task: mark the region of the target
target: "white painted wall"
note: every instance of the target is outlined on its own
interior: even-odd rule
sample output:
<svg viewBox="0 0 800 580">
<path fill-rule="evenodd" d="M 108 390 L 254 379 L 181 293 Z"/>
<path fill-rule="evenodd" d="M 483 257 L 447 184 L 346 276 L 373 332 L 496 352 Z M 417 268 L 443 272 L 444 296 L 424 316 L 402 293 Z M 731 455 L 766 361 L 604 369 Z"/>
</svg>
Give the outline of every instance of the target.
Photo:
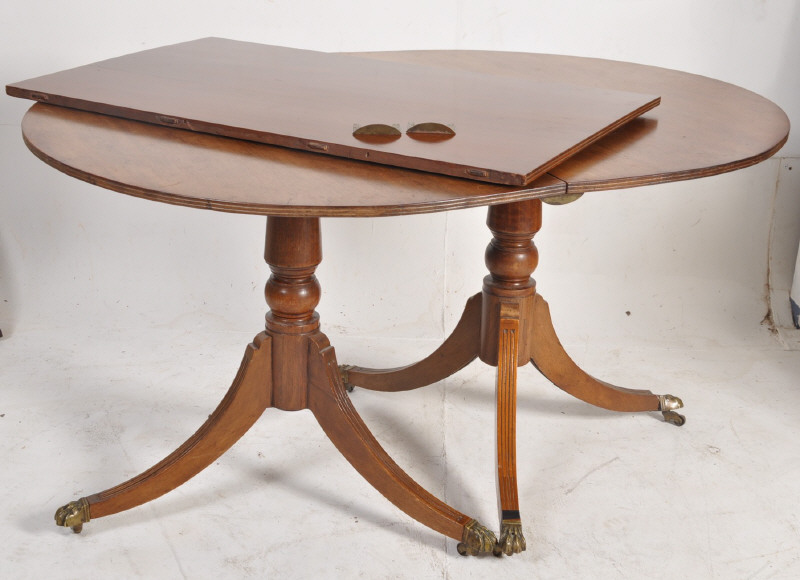
<svg viewBox="0 0 800 580">
<path fill-rule="evenodd" d="M 138 50 L 209 35 L 329 51 L 419 49 L 487 49 L 561 53 L 628 60 L 700 73 L 744 86 L 777 102 L 800 127 L 800 4 L 793 0 L 561 0 L 405 2 L 251 0 L 229 3 L 208 0 L 113 3 L 99 0 L 22 2 L 15 0 L 0 6 L 0 79 L 4 84 Z M 3 96 L 0 107 L 0 325 L 6 335 L 42 327 L 127 328 L 136 333 L 164 326 L 200 330 L 260 330 L 264 307 L 262 291 L 268 273 L 261 259 L 264 219 L 161 205 L 102 190 L 66 177 L 35 159 L 23 146 L 18 125 L 29 103 Z M 796 187 L 778 192 L 778 175 L 786 175 L 786 163 L 776 158 L 752 169 L 705 180 L 589 195 L 574 205 L 547 209 L 540 245 L 539 289 L 551 302 L 562 335 L 575 343 L 594 338 L 676 341 L 739 341 L 765 317 L 769 241 L 774 207 L 800 195 Z M 439 339 L 454 323 L 467 297 L 481 289 L 483 248 L 488 240 L 482 209 L 407 218 L 323 221 L 325 260 L 318 272 L 325 292 L 320 308 L 328 332 Z M 800 158 L 800 132 L 793 134 L 780 156 Z M 781 224 L 786 236 L 797 236 L 800 216 Z M 791 280 L 792 257 L 784 257 L 783 280 Z"/>
</svg>

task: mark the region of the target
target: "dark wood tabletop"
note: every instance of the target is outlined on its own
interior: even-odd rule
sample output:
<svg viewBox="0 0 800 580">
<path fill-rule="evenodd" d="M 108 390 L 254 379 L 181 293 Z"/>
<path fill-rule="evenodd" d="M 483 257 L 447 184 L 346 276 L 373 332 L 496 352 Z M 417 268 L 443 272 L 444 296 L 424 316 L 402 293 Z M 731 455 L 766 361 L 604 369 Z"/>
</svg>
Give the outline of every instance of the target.
<svg viewBox="0 0 800 580">
<path fill-rule="evenodd" d="M 789 118 L 776 104 L 746 89 L 706 77 L 664 68 L 593 58 L 538 54 L 479 51 L 410 51 L 404 52 L 358 53 L 363 57 L 453 67 L 477 72 L 490 71 L 498 75 L 546 77 L 554 82 L 590 87 L 609 88 L 662 95 L 659 106 L 548 172 L 566 182 L 571 193 L 622 188 L 710 176 L 757 164 L 775 154 L 785 143 L 789 133 Z"/>
<path fill-rule="evenodd" d="M 207 38 L 150 49 L 8 85 L 6 89 L 10 95 L 118 117 L 320 153 L 501 184 L 523 186 L 625 123 L 658 105 L 658 95 L 553 82 L 546 76 L 511 76 L 439 66 L 379 60 L 215 38 Z M 364 126 L 388 129 L 394 135 L 364 135 L 354 130 Z M 435 131 L 420 133 L 420 126 Z"/>
<path fill-rule="evenodd" d="M 27 146 L 44 161 L 69 175 L 116 191 L 163 202 L 229 212 L 289 216 L 371 216 L 422 213 L 704 177 L 756 164 L 774 154 L 788 138 L 789 120 L 777 105 L 747 90 L 709 78 L 661 68 L 598 59 L 535 54 L 472 51 L 425 51 L 413 52 L 362 53 L 360 57 L 426 64 L 524 78 L 546 78 L 553 82 L 661 95 L 661 105 L 602 139 L 527 186 L 498 185 L 373 164 L 234 139 L 203 134 L 43 104 L 35 104 L 23 119 L 22 129 Z"/>
</svg>

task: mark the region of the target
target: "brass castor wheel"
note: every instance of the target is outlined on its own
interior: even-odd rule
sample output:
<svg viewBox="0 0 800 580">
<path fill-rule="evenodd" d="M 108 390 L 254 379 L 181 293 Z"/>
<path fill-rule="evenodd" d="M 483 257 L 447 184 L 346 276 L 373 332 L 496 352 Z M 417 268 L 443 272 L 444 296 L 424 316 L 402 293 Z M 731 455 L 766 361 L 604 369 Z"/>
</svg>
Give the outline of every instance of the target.
<svg viewBox="0 0 800 580">
<path fill-rule="evenodd" d="M 678 426 L 682 426 L 686 423 L 686 417 L 674 411 L 664 411 L 662 412 L 665 422 Z"/>
</svg>

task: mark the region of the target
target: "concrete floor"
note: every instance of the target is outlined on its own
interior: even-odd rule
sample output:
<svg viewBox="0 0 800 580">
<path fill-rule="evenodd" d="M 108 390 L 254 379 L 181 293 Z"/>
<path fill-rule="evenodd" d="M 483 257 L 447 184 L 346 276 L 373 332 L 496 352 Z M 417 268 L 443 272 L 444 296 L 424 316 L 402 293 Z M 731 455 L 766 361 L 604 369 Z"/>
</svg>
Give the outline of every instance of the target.
<svg viewBox="0 0 800 580">
<path fill-rule="evenodd" d="M 695 340 L 688 346 L 622 340 L 564 345 L 587 371 L 618 384 L 682 396 L 688 423 L 680 429 L 661 421 L 660 413 L 627 415 L 595 409 L 557 390 L 531 367 L 520 370 L 518 445 L 521 508 L 528 551 L 510 558 L 463 558 L 456 553 L 456 542 L 439 536 L 405 515 L 372 489 L 332 447 L 309 412 L 267 411 L 255 428 L 213 465 L 184 486 L 143 507 L 88 523 L 80 536 L 53 525 L 53 512 L 60 504 L 116 484 L 150 466 L 186 439 L 204 420 L 228 387 L 250 334 L 160 330 L 148 333 L 20 330 L 0 342 L 2 397 L 0 404 L 0 488 L 7 521 L 0 531 L 0 578 L 489 578 L 686 578 L 755 579 L 800 577 L 800 385 L 800 354 L 761 327 L 731 345 Z M 475 363 L 441 384 L 408 393 L 387 394 L 356 390 L 351 396 L 368 425 L 397 462 L 422 485 L 458 509 L 496 528 L 493 420 L 494 374 L 491 368 Z M 367 340 L 332 335 L 340 361 L 392 366 L 419 358 L 437 345 L 433 341 Z"/>
</svg>

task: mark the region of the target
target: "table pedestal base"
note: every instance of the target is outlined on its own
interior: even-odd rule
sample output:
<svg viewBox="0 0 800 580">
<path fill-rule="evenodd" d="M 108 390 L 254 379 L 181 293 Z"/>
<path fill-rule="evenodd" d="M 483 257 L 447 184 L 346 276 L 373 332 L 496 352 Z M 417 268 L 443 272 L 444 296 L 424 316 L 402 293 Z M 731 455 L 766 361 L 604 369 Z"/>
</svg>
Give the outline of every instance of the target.
<svg viewBox="0 0 800 580">
<path fill-rule="evenodd" d="M 532 238 L 541 225 L 541 201 L 534 200 L 490 207 L 488 224 L 494 236 L 485 256 L 489 272 L 482 293 L 472 297 L 452 335 L 429 357 L 405 368 L 380 370 L 338 365 L 334 349 L 319 328 L 319 318 L 314 309 L 320 300 L 320 288 L 314 273 L 322 258 L 318 218 L 268 218 L 265 258 L 272 272 L 265 293 L 269 309 L 265 328 L 246 349 L 242 364 L 227 394 L 203 426 L 173 453 L 147 471 L 119 485 L 69 503 L 56 511 L 56 523 L 80 533 L 83 523 L 146 503 L 181 485 L 216 460 L 242 436 L 269 407 L 290 411 L 310 409 L 331 441 L 360 474 L 395 505 L 420 522 L 449 537 L 459 540 L 458 552 L 467 556 L 488 553 L 511 555 L 525 550 L 517 497 L 515 432 L 517 368 L 531 362 L 552 382 L 570 394 L 596 406 L 619 411 L 662 411 L 669 421 L 682 425 L 684 419 L 673 411 L 683 404 L 675 397 L 619 388 L 595 379 L 581 370 L 565 353 L 553 329 L 547 304 L 537 293 L 531 275 L 538 261 Z M 378 391 L 402 391 L 429 385 L 454 373 L 476 358 L 497 367 L 497 408 L 498 480 L 501 514 L 500 538 L 476 520 L 457 511 L 422 488 L 396 464 L 375 439 L 352 404 L 346 391 L 354 385 Z"/>
<path fill-rule="evenodd" d="M 669 395 L 656 395 L 649 391 L 624 389 L 593 378 L 578 367 L 565 351 L 554 330 L 547 302 L 537 293 L 534 280 L 530 277 L 538 264 L 538 253 L 532 239 L 541 226 L 541 201 L 531 200 L 489 207 L 487 223 L 494 236 L 486 251 L 486 264 L 491 274 L 485 278 L 483 292 L 470 298 L 454 331 L 436 351 L 418 363 L 395 369 L 374 369 L 345 365 L 341 370 L 349 390 L 356 386 L 372 390 L 391 392 L 415 389 L 440 381 L 478 358 L 497 369 L 497 473 L 500 504 L 500 538 L 494 550 L 495 555 L 511 555 L 525 550 L 526 543 L 522 533 L 517 491 L 515 434 L 517 367 L 531 363 L 555 385 L 573 396 L 593 405 L 615 411 L 661 411 L 668 422 L 681 426 L 686 419 L 674 411 L 684 405 L 679 398 Z"/>
</svg>

